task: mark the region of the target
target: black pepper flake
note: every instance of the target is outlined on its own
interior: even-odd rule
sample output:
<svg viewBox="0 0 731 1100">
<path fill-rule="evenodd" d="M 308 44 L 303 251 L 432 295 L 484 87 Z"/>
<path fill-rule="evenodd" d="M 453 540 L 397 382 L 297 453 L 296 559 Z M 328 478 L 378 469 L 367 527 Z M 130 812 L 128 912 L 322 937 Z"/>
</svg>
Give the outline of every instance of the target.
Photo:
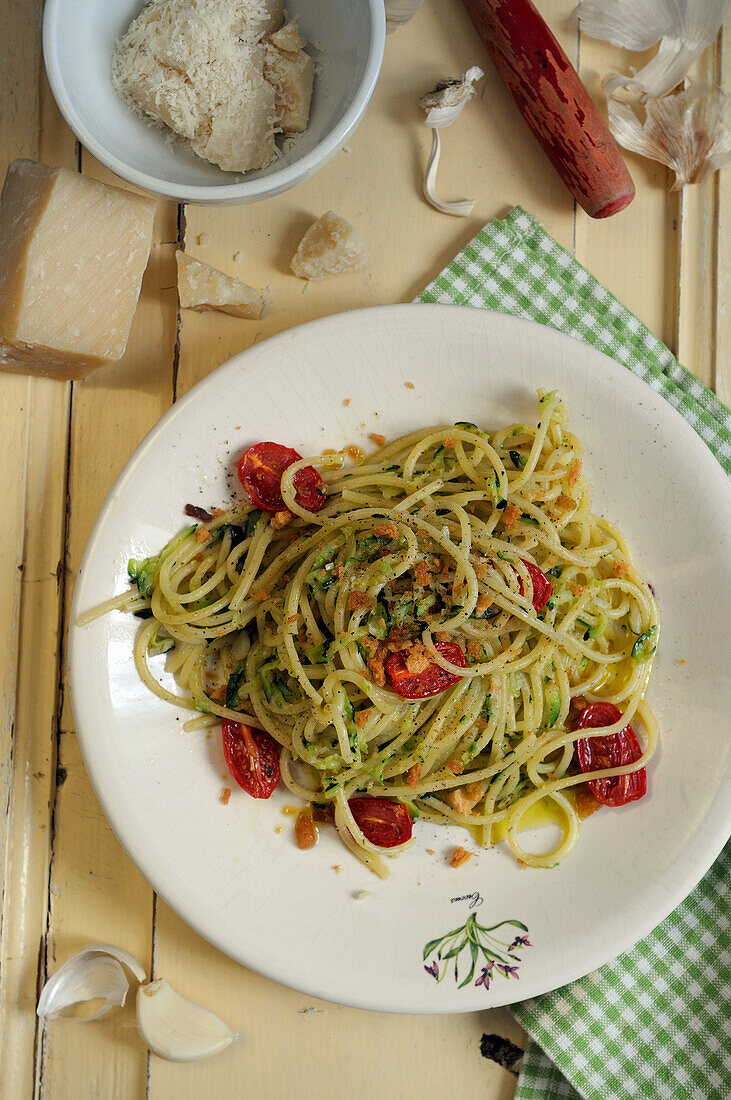
<svg viewBox="0 0 731 1100">
<path fill-rule="evenodd" d="M 214 517 L 211 513 L 200 507 L 192 504 L 186 504 L 184 511 L 185 515 L 198 520 L 204 523 L 212 521 Z"/>
<path fill-rule="evenodd" d="M 497 1034 L 483 1034 L 480 1043 L 480 1053 L 485 1058 L 491 1060 L 517 1076 L 518 1070 L 517 1065 L 525 1052 L 509 1040 Z"/>
</svg>

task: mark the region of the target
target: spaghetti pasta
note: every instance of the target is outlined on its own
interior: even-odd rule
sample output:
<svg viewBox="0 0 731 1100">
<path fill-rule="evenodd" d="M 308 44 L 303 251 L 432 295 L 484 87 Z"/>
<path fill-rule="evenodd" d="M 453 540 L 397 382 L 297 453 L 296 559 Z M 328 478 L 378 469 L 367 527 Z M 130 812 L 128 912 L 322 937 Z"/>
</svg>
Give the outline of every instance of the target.
<svg viewBox="0 0 731 1100">
<path fill-rule="evenodd" d="M 395 799 L 430 823 L 467 825 L 485 847 L 503 834 L 517 859 L 531 866 L 551 866 L 567 855 L 580 835 L 580 811 L 571 793 L 579 786 L 637 772 L 649 762 L 657 742 L 657 723 L 644 700 L 659 629 L 654 595 L 635 567 L 624 538 L 614 525 L 591 512 L 588 487 L 581 473 L 582 446 L 568 428 L 565 409 L 555 392 L 540 394 L 538 424 L 514 424 L 489 433 L 466 421 L 404 435 L 354 466 L 342 454 L 326 454 L 292 462 L 280 477 L 282 508 L 273 516 L 244 501 L 177 536 L 155 557 L 129 563 L 136 589 L 103 605 L 148 616 L 135 639 L 135 662 L 147 687 L 170 702 L 203 712 L 205 723 L 225 719 L 265 731 L 280 745 L 281 774 L 288 789 L 309 803 L 332 805 L 335 825 L 345 844 L 377 874 L 387 873 L 381 856 L 398 854 L 407 844 L 386 848 L 370 840 L 353 816 L 352 800 L 356 795 Z M 587 732 L 577 726 L 578 711 L 597 700 L 616 705 L 618 721 L 602 724 L 597 745 L 635 722 L 645 741 L 637 759 L 579 771 L 576 744 Z M 550 854 L 527 853 L 517 839 L 527 811 L 548 799 L 562 819 L 562 839 Z M 297 484 L 303 470 L 318 469 L 328 496 L 319 512 L 303 507 Z M 164 652 L 182 694 L 165 689 L 149 665 L 149 656 Z"/>
</svg>

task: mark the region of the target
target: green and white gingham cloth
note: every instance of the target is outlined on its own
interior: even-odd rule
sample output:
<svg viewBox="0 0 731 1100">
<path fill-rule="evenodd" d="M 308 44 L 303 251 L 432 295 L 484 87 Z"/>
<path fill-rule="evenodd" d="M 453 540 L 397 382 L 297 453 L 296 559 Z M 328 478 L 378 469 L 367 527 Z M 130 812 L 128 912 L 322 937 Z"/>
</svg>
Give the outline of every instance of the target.
<svg viewBox="0 0 731 1100">
<path fill-rule="evenodd" d="M 593 974 L 559 990 L 513 1006 L 513 1012 L 530 1037 L 517 1086 L 516 1100 L 728 1100 L 731 1092 L 731 852 L 729 845 L 694 892 L 646 939 Z M 657 338 L 519 206 L 504 218 L 489 223 L 421 294 L 418 301 L 485 308 L 533 319 L 595 346 L 632 371 L 665 397 L 701 436 L 727 473 L 731 475 L 731 412 L 677 360 Z"/>
<path fill-rule="evenodd" d="M 417 299 L 422 302 L 463 305 L 494 310 L 531 319 L 586 342 L 609 355 L 657 390 L 681 413 L 711 449 L 726 472 L 731 475 L 731 413 L 705 385 L 695 378 L 647 328 L 519 206 L 504 218 L 487 224 Z"/>
</svg>

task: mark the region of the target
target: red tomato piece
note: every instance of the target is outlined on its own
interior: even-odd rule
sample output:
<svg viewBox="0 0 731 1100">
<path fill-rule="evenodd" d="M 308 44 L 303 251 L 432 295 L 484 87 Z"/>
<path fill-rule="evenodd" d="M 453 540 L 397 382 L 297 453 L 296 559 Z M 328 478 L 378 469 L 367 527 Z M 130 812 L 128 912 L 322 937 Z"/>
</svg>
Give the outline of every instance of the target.
<svg viewBox="0 0 731 1100">
<path fill-rule="evenodd" d="M 372 843 L 384 848 L 390 848 L 404 843 L 412 837 L 413 823 L 410 813 L 404 804 L 383 798 L 354 797 L 347 802 L 356 822 L 367 839 Z"/>
<path fill-rule="evenodd" d="M 548 578 L 538 567 L 523 559 L 521 559 L 527 570 L 531 578 L 533 589 L 532 601 L 535 611 L 538 612 L 544 608 L 552 594 L 552 586 Z M 524 592 L 522 580 L 519 577 L 519 591 L 522 596 Z"/>
<path fill-rule="evenodd" d="M 280 781 L 280 747 L 268 732 L 253 728 L 245 724 L 224 719 L 222 725 L 223 752 L 229 771 L 237 783 L 254 798 L 265 799 L 270 797 Z"/>
<path fill-rule="evenodd" d="M 287 468 L 302 458 L 298 451 L 273 442 L 260 442 L 249 448 L 242 457 L 238 466 L 238 476 L 252 504 L 264 511 L 274 513 L 286 509 L 281 493 L 281 477 Z M 327 493 L 321 477 L 314 467 L 308 466 L 299 471 L 294 477 L 295 499 L 300 506 L 310 511 L 317 512 L 325 505 Z"/>
<path fill-rule="evenodd" d="M 442 693 L 461 679 L 435 663 L 430 664 L 426 669 L 419 673 L 410 673 L 407 668 L 404 652 L 397 652 L 390 655 L 385 664 L 385 670 L 392 689 L 404 698 L 415 699 L 427 698 Z M 449 662 L 460 667 L 466 667 L 466 661 L 461 647 L 455 643 L 436 641 L 435 649 Z"/>
<path fill-rule="evenodd" d="M 614 735 L 583 738 L 576 742 L 577 755 L 582 772 L 590 772 L 632 764 L 642 756 L 642 750 L 631 726 L 627 725 Z M 591 781 L 587 784 L 595 798 L 604 805 L 616 807 L 641 798 L 645 795 L 647 787 L 647 773 L 644 767 L 632 773 Z M 600 701 L 589 705 L 582 710 L 577 723 L 577 728 L 585 729 L 612 725 L 621 719 L 621 712 L 614 704 Z"/>
</svg>

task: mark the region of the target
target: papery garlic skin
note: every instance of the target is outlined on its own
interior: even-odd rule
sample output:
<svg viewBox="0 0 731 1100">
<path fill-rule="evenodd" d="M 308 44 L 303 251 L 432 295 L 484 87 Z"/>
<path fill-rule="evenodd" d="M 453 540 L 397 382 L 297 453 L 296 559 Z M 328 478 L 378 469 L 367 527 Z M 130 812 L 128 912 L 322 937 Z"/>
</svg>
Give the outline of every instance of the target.
<svg viewBox="0 0 731 1100">
<path fill-rule="evenodd" d="M 71 957 L 57 969 L 44 986 L 38 1002 L 37 1015 L 45 1019 L 54 1019 L 66 1009 L 84 1002 L 99 999 L 105 1001 L 97 1011 L 87 1017 L 78 1017 L 82 1023 L 100 1018 L 114 1007 L 120 1007 L 124 1005 L 129 987 L 129 982 L 120 963 L 128 967 L 139 981 L 145 981 L 146 972 L 136 959 L 123 949 L 107 944 L 102 943 L 89 945 Z"/>
<path fill-rule="evenodd" d="M 427 202 L 440 212 L 454 216 L 464 217 L 470 214 L 474 206 L 474 200 L 464 200 L 448 202 L 439 199 L 436 190 L 436 177 L 441 154 L 441 141 L 439 131 L 451 125 L 459 116 L 469 100 L 475 93 L 474 83 L 480 80 L 485 73 L 477 66 L 472 66 L 464 73 L 461 79 L 441 81 L 433 90 L 423 96 L 419 101 L 419 105 L 428 112 L 423 124 L 433 129 L 432 147 L 425 172 L 423 192 Z"/>
<path fill-rule="evenodd" d="M 386 24 L 386 33 L 391 34 L 401 26 L 410 20 L 423 3 L 423 0 L 385 0 Z"/>
<path fill-rule="evenodd" d="M 150 1049 L 161 1057 L 171 1061 L 188 1062 L 212 1056 L 230 1045 L 238 1036 L 227 1024 L 212 1012 L 188 1000 L 174 990 L 164 978 L 139 986 L 136 1003 L 138 1026 L 143 1039 Z"/>
<path fill-rule="evenodd" d="M 724 123 L 724 116 L 728 111 L 729 97 L 722 89 L 697 86 L 659 100 L 650 100 L 646 105 L 646 119 L 642 124 L 631 105 L 610 99 L 608 103 L 609 128 L 621 146 L 666 165 L 674 171 L 676 179 L 671 190 L 677 190 L 688 184 L 701 182 L 710 174 L 731 164 L 731 132 Z"/>
<path fill-rule="evenodd" d="M 612 73 L 605 82 L 606 95 L 610 96 L 621 87 L 640 93 L 643 100 L 664 96 L 684 80 L 692 64 L 715 38 L 726 15 L 731 7 L 731 0 L 585 0 L 577 10 L 581 30 L 591 37 L 607 41 L 616 46 L 635 51 L 645 51 L 660 42 L 657 54 L 635 75 Z"/>
</svg>

